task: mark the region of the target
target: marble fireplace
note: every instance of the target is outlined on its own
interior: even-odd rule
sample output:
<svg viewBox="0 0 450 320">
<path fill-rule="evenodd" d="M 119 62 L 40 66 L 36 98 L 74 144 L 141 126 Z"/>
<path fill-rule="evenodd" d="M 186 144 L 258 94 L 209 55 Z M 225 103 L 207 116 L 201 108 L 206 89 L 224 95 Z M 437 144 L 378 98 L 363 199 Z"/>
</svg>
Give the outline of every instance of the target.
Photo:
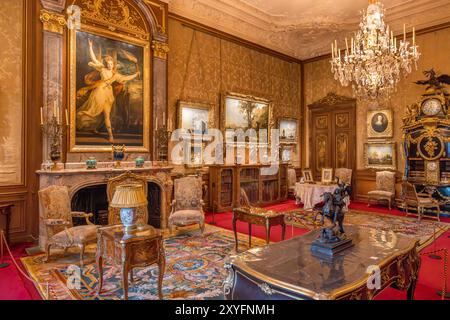
<svg viewBox="0 0 450 320">
<path fill-rule="evenodd" d="M 118 169 L 113 168 L 113 163 L 105 162 L 100 162 L 97 169 L 86 169 L 84 164 L 80 163 L 66 163 L 65 168 L 57 171 L 40 170 L 36 172 L 39 176 L 40 188 L 44 188 L 53 185 L 68 186 L 71 200 L 72 211 L 84 211 L 88 209 L 94 209 L 94 222 L 99 225 L 104 224 L 108 224 L 106 210 L 107 210 L 106 187 L 108 180 L 129 171 L 135 174 L 145 176 L 148 183 L 149 215 L 149 219 L 148 223 L 160 229 L 166 229 L 168 220 L 173 189 L 173 182 L 171 174 L 173 167 L 167 166 L 155 166 L 147 161 L 143 168 L 135 168 L 133 162 L 126 162 L 122 163 L 122 168 Z M 47 235 L 45 226 L 43 223 L 44 216 L 41 207 L 39 210 L 39 246 L 43 249 L 47 241 Z"/>
</svg>

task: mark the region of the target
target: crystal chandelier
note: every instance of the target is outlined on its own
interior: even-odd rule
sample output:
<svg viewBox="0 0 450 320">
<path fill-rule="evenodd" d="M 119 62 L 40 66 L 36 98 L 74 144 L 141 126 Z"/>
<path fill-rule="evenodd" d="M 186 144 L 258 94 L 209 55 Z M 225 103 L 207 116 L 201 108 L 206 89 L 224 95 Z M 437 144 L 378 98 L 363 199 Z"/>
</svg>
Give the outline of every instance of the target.
<svg viewBox="0 0 450 320">
<path fill-rule="evenodd" d="M 398 42 L 383 20 L 385 10 L 380 2 L 376 0 L 369 0 L 369 5 L 366 12 L 363 11 L 363 16 L 360 25 L 360 29 L 350 41 L 345 39 L 345 51 L 342 57 L 336 41 L 331 45 L 332 54 L 331 67 L 335 80 L 339 80 L 343 86 L 347 86 L 351 83 L 355 97 L 371 100 L 382 98 L 388 98 L 392 92 L 395 92 L 397 83 L 399 82 L 401 73 L 405 75 L 411 72 L 412 64 L 417 68 L 417 61 L 420 55 L 415 40 L 415 31 L 413 26 L 412 33 L 412 46 L 406 39 L 406 28 L 404 24 L 403 39 Z"/>
</svg>

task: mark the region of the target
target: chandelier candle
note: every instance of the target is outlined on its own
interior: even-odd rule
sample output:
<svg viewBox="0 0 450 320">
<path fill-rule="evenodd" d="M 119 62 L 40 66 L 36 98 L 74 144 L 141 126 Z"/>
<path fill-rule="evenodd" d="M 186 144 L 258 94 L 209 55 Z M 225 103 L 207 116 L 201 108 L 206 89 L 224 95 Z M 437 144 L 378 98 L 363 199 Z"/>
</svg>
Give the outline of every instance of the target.
<svg viewBox="0 0 450 320">
<path fill-rule="evenodd" d="M 412 46 L 406 39 L 406 25 L 403 26 L 403 38 L 398 45 L 394 33 L 384 21 L 385 11 L 381 3 L 377 1 L 371 0 L 366 12 L 363 12 L 360 28 L 350 40 L 350 46 L 347 38 L 345 38 L 345 51 L 342 58 L 336 39 L 332 45 L 331 71 L 334 75 L 335 80 L 339 80 L 344 87 L 351 84 L 355 97 L 365 100 L 387 99 L 395 91 L 402 74 L 405 75 L 411 73 L 413 62 L 417 69 L 417 61 L 420 57 L 415 40 L 415 28 L 412 29 Z"/>
</svg>

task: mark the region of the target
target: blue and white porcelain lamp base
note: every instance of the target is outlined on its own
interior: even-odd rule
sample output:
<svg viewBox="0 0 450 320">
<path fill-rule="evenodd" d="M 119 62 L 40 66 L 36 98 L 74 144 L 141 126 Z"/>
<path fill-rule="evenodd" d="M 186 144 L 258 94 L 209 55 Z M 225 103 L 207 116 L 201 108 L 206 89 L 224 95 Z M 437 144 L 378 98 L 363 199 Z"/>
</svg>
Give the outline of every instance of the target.
<svg viewBox="0 0 450 320">
<path fill-rule="evenodd" d="M 136 223 L 137 221 L 137 217 L 135 208 L 121 208 L 120 211 L 120 215 L 121 221 L 124 226 L 125 230 L 125 233 L 131 234 L 137 227 Z"/>
</svg>

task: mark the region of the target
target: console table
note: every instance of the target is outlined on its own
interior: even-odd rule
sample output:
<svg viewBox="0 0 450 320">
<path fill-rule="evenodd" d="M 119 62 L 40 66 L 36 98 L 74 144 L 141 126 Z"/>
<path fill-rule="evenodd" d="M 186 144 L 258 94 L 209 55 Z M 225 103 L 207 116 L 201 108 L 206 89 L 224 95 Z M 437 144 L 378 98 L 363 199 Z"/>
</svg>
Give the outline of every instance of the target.
<svg viewBox="0 0 450 320">
<path fill-rule="evenodd" d="M 224 284 L 225 299 L 236 300 L 266 300 L 287 300 L 291 299 L 316 300 L 344 299 L 348 300 L 365 299 L 372 299 L 386 287 L 391 286 L 401 290 L 407 290 L 407 299 L 413 299 L 414 291 L 418 276 L 420 265 L 420 260 L 417 250 L 419 240 L 389 231 L 351 226 L 346 226 L 346 232 L 353 240 L 354 246 L 338 254 L 331 260 L 313 254 L 310 249 L 310 245 L 317 237 L 320 230 L 312 231 L 305 235 L 293 238 L 264 247 L 251 249 L 234 257 L 230 263 L 226 264 L 229 274 Z M 372 276 L 367 272 L 368 268 L 379 268 L 379 286 L 368 287 L 368 279 Z"/>
<path fill-rule="evenodd" d="M 235 243 L 236 253 L 238 250 L 238 244 L 237 229 L 236 225 L 238 220 L 248 223 L 249 237 L 249 242 L 248 246 L 251 247 L 251 234 L 252 224 L 260 225 L 265 226 L 266 232 L 266 243 L 269 244 L 270 240 L 270 229 L 272 226 L 281 225 L 282 229 L 282 239 L 285 240 L 285 232 L 286 226 L 284 216 L 284 214 L 257 207 L 241 207 L 233 209 L 233 227 L 235 238 Z"/>
<path fill-rule="evenodd" d="M 96 294 L 100 294 L 103 286 L 103 259 L 115 265 L 120 265 L 122 269 L 122 284 L 124 292 L 124 299 L 128 300 L 128 275 L 133 283 L 133 268 L 138 267 L 145 267 L 154 264 L 158 264 L 159 269 L 158 286 L 158 294 L 160 299 L 162 299 L 162 283 L 164 275 L 165 263 L 165 256 L 163 244 L 163 239 L 161 231 L 157 230 L 150 226 L 146 225 L 139 226 L 137 231 L 130 235 L 124 233 L 124 227 L 120 225 L 98 228 L 98 242 L 96 256 L 97 266 L 99 273 L 99 282 Z"/>
</svg>

